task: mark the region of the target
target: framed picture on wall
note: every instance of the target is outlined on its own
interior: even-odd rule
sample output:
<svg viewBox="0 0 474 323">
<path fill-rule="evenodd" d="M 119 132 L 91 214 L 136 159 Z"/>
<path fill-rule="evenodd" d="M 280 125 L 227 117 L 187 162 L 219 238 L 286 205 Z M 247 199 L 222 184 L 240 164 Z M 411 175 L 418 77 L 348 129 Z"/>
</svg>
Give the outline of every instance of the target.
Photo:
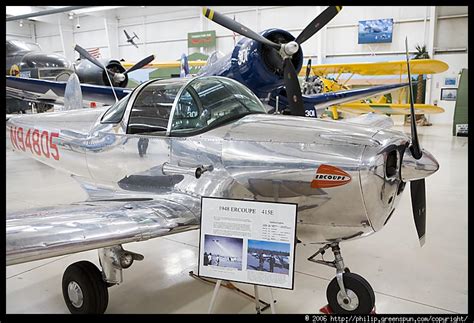
<svg viewBox="0 0 474 323">
<path fill-rule="evenodd" d="M 389 19 L 379 19 L 373 20 L 359 21 L 358 38 L 358 44 L 379 43 L 392 43 L 393 23 L 393 18 Z"/>
<path fill-rule="evenodd" d="M 444 80 L 444 85 L 447 86 L 456 86 L 457 82 L 457 78 L 455 77 L 446 77 Z"/>
<path fill-rule="evenodd" d="M 442 88 L 441 91 L 441 96 L 440 100 L 449 101 L 456 101 L 457 93 L 457 89 L 453 88 Z"/>
</svg>

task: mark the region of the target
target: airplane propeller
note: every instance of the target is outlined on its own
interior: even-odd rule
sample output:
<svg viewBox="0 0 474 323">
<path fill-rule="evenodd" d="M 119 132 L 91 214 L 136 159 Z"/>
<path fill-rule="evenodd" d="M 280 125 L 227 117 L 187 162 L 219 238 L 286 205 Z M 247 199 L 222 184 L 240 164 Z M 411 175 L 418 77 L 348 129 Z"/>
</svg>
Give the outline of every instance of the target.
<svg viewBox="0 0 474 323">
<path fill-rule="evenodd" d="M 414 180 L 410 182 L 411 197 L 414 220 L 421 246 L 424 244 L 426 228 L 426 203 L 425 180 L 423 177 L 422 179 Z M 408 50 L 407 37 L 405 40 L 407 67 L 410 93 L 410 106 L 411 132 L 412 142 L 409 148 L 412 155 L 416 160 L 420 159 L 423 154 L 419 144 L 416 126 L 416 121 L 413 98 L 413 92 Z"/>
<path fill-rule="evenodd" d="M 108 73 L 112 78 L 114 82 L 119 83 L 124 81 L 128 73 L 142 68 L 154 60 L 155 56 L 151 55 L 141 60 L 134 65 L 123 73 L 114 71 L 108 69 L 100 62 L 94 57 L 86 50 L 78 45 L 76 45 L 74 49 L 82 56 L 89 61 L 100 68 Z"/>
<path fill-rule="evenodd" d="M 295 68 L 291 59 L 294 54 L 298 52 L 300 45 L 311 37 L 327 24 L 342 8 L 341 6 L 330 6 L 319 15 L 299 34 L 295 40 L 287 43 L 277 44 L 256 33 L 238 22 L 223 15 L 213 10 L 204 7 L 203 12 L 204 16 L 213 21 L 239 34 L 269 46 L 279 51 L 283 59 L 284 82 L 290 107 L 291 114 L 301 116 L 305 116 L 304 107 L 301 90 Z"/>
</svg>

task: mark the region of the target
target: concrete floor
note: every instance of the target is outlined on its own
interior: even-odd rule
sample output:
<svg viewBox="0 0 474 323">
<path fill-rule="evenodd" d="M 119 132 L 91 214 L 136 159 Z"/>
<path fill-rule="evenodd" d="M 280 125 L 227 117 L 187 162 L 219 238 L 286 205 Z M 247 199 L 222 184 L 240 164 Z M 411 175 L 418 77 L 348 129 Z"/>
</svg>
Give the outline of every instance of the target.
<svg viewBox="0 0 474 323">
<path fill-rule="evenodd" d="M 440 163 L 440 170 L 426 180 L 427 194 L 427 237 L 425 246 L 420 249 L 412 217 L 409 188 L 405 191 L 398 208 L 383 230 L 369 237 L 341 244 L 342 252 L 346 265 L 369 281 L 376 293 L 376 309 L 378 313 L 467 313 L 468 308 L 467 295 L 468 264 L 467 251 L 467 160 L 468 142 L 466 138 L 451 136 L 451 126 L 418 127 L 422 146 L 430 151 Z M 109 289 L 109 303 L 106 313 L 207 313 L 214 286 L 193 279 L 187 273 L 192 270 L 197 272 L 198 245 L 198 230 L 166 237 L 125 245 L 129 250 L 143 254 L 146 258 L 124 271 L 124 283 Z M 79 260 L 89 260 L 98 265 L 96 250 L 7 267 L 6 276 L 7 313 L 68 313 L 61 292 L 61 281 L 63 272 L 68 265 Z M 66 175 L 47 166 L 7 150 L 7 211 L 61 204 L 84 200 L 86 196 L 77 183 Z M 277 313 L 315 313 L 326 304 L 326 287 L 335 274 L 334 269 L 312 263 L 305 260 L 316 251 L 316 246 L 298 246 L 296 253 L 295 287 L 293 291 L 273 289 Z M 217 313 L 254 313 L 254 302 L 222 287 L 213 310 Z M 260 287 L 260 296 L 268 301 L 269 293 L 267 287 Z M 238 283 L 237 286 L 249 292 L 254 291 L 252 286 Z M 395 126 L 399 130 L 410 132 L 408 127 Z M 327 259 L 331 259 L 332 255 L 327 254 Z"/>
</svg>

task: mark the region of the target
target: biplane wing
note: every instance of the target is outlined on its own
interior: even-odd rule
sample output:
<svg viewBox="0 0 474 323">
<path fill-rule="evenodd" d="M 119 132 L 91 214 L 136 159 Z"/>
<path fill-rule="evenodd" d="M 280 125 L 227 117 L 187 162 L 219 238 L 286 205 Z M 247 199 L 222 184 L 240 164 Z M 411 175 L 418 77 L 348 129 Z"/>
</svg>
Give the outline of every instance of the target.
<svg viewBox="0 0 474 323">
<path fill-rule="evenodd" d="M 338 111 L 339 111 L 357 114 L 363 114 L 372 112 L 376 113 L 394 115 L 410 115 L 410 104 L 384 103 L 361 103 L 353 102 L 351 103 L 346 103 L 334 106 Z M 414 104 L 415 114 L 434 114 L 441 113 L 445 111 L 443 108 L 434 105 L 426 104 Z"/>
<path fill-rule="evenodd" d="M 144 66 L 143 68 L 180 68 L 182 62 L 178 61 L 165 61 L 163 62 L 151 62 L 151 63 Z M 201 67 L 206 65 L 206 61 L 189 61 L 188 63 L 190 67 Z M 122 66 L 127 69 L 134 65 L 136 63 L 130 62 L 121 62 Z"/>
<path fill-rule="evenodd" d="M 405 59 L 398 61 L 375 62 L 357 63 L 340 63 L 316 65 L 311 67 L 313 74 L 319 76 L 323 76 L 329 74 L 336 74 L 347 73 L 363 75 L 396 75 L 407 74 L 407 68 Z M 410 69 L 412 74 L 432 74 L 444 72 L 449 68 L 448 64 L 442 61 L 434 59 L 419 59 L 410 61 Z M 302 69 L 299 76 L 304 76 L 306 70 Z"/>
</svg>

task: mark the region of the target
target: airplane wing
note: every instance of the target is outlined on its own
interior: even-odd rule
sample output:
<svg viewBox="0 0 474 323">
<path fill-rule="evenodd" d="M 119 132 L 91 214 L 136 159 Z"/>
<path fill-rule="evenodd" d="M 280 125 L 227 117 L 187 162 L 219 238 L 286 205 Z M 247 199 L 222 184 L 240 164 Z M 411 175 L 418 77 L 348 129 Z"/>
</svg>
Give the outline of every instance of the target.
<svg viewBox="0 0 474 323">
<path fill-rule="evenodd" d="M 79 252 L 132 242 L 145 240 L 198 228 L 200 212 L 200 199 L 186 194 L 172 192 L 160 194 L 155 200 L 116 201 L 94 201 L 78 203 L 72 205 L 51 207 L 12 213 L 7 215 L 6 226 L 6 263 L 10 265 Z"/>
<path fill-rule="evenodd" d="M 340 105 L 344 103 L 352 102 L 376 95 L 386 94 L 402 87 L 408 86 L 408 83 L 399 83 L 397 84 L 383 85 L 360 89 L 355 89 L 343 91 L 321 93 L 313 95 L 303 95 L 304 106 L 306 111 L 310 110 L 314 111 L 314 109 L 321 109 L 336 105 Z M 279 92 L 281 95 L 279 99 L 281 106 L 288 106 L 286 95 L 284 89 Z M 269 100 L 269 104 L 275 107 L 275 95 L 272 95 Z"/>
<path fill-rule="evenodd" d="M 124 32 L 127 38 L 127 42 L 130 38 L 130 35 L 127 33 L 125 29 L 124 28 Z"/>
<path fill-rule="evenodd" d="M 37 102 L 45 102 L 59 104 L 64 104 L 63 98 L 67 82 L 60 82 L 29 78 L 23 78 L 10 76 L 6 76 L 6 90 L 7 96 Z M 84 100 L 98 102 L 109 105 L 115 103 L 115 98 L 112 89 L 108 86 L 104 86 L 85 84 L 81 84 L 82 96 Z M 132 89 L 115 87 L 115 91 L 119 100 L 132 91 Z"/>
<path fill-rule="evenodd" d="M 138 46 L 133 40 L 132 38 L 130 41 L 137 49 L 138 47 Z"/>
<path fill-rule="evenodd" d="M 181 64 L 179 60 L 177 61 L 173 61 L 155 62 L 151 62 L 151 63 L 144 66 L 143 68 L 180 68 Z M 201 67 L 206 65 L 206 61 L 189 61 L 188 63 L 190 67 Z M 129 68 L 135 64 L 136 63 L 128 62 L 121 62 L 124 68 L 128 69 Z"/>
<path fill-rule="evenodd" d="M 324 64 L 312 66 L 313 75 L 322 76 L 329 74 L 352 73 L 362 75 L 394 75 L 407 74 L 406 60 L 401 60 L 399 61 L 376 62 L 360 63 L 346 63 Z M 442 61 L 434 59 L 420 59 L 416 60 L 410 60 L 410 68 L 411 74 L 432 74 L 444 72 L 449 68 L 448 64 Z M 306 70 L 302 69 L 299 76 L 304 76 Z"/>
<path fill-rule="evenodd" d="M 410 115 L 410 104 L 382 103 L 345 103 L 343 104 L 333 106 L 338 109 L 337 110 L 350 113 L 359 114 L 363 114 L 372 112 L 377 113 L 383 114 L 400 115 Z M 415 114 L 434 114 L 441 113 L 445 111 L 443 108 L 437 106 L 426 104 L 414 104 Z"/>
</svg>

